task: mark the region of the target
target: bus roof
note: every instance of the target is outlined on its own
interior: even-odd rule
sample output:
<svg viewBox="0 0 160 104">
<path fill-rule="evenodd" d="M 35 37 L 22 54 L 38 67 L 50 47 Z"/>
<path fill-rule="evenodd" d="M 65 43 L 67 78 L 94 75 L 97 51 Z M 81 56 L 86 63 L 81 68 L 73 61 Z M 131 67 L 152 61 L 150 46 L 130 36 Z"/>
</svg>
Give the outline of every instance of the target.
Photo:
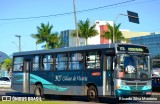
<svg viewBox="0 0 160 104">
<path fill-rule="evenodd" d="M 116 43 L 112 44 L 105 44 L 91 45 L 83 46 L 73 47 L 59 48 L 52 49 L 46 50 L 37 50 L 31 51 L 19 52 L 13 53 L 13 56 L 30 55 L 29 54 L 31 55 L 34 54 L 32 55 L 37 54 L 48 53 L 63 52 L 69 52 L 76 51 L 91 50 L 101 49 L 110 48 L 114 48 L 118 45 L 130 45 L 141 46 L 145 47 L 142 45 L 133 44 L 127 43 Z"/>
</svg>

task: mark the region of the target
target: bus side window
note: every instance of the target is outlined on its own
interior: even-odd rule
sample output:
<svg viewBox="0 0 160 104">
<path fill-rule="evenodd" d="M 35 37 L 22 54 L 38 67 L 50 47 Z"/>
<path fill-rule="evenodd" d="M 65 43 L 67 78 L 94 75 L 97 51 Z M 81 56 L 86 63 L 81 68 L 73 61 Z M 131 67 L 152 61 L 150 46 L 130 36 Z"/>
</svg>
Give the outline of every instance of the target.
<svg viewBox="0 0 160 104">
<path fill-rule="evenodd" d="M 23 57 L 17 57 L 15 58 L 14 59 L 14 66 L 13 71 L 22 71 L 23 69 Z"/>
<path fill-rule="evenodd" d="M 86 65 L 86 69 L 100 69 L 100 65 L 101 55 L 101 51 L 94 51 L 92 52 L 87 52 L 86 55 L 86 63 L 85 61 Z"/>
<path fill-rule="evenodd" d="M 43 70 L 49 70 L 53 69 L 53 59 L 52 55 L 48 54 L 50 55 L 43 55 L 43 56 L 42 60 L 43 58 L 42 65 Z"/>
<path fill-rule="evenodd" d="M 69 69 L 72 70 L 82 70 L 83 66 L 83 54 L 81 53 L 72 53 L 70 54 L 69 63 Z"/>
<path fill-rule="evenodd" d="M 33 57 L 33 71 L 41 70 L 40 69 L 40 57 L 41 56 L 37 55 Z"/>
<path fill-rule="evenodd" d="M 68 58 L 66 53 L 64 54 L 57 54 L 56 57 L 56 65 L 55 69 L 58 70 L 67 70 L 67 65 L 68 61 L 67 58 Z"/>
</svg>

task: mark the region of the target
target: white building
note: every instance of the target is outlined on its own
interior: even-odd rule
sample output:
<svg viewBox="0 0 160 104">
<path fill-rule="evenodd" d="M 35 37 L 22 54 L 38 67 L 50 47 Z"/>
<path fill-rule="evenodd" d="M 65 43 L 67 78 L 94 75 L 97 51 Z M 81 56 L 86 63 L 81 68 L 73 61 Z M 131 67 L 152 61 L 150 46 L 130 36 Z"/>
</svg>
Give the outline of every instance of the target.
<svg viewBox="0 0 160 104">
<path fill-rule="evenodd" d="M 105 26 L 106 28 L 107 23 L 113 26 L 113 21 L 103 21 L 97 20 L 95 21 L 96 27 L 95 28 L 98 32 L 99 33 L 95 36 L 90 38 L 88 38 L 88 44 L 90 45 L 101 44 L 105 44 L 100 40 L 102 39 L 101 34 L 101 33 L 103 30 L 106 31 L 103 29 L 99 27 L 101 26 Z M 109 42 L 111 42 L 110 40 Z"/>
</svg>

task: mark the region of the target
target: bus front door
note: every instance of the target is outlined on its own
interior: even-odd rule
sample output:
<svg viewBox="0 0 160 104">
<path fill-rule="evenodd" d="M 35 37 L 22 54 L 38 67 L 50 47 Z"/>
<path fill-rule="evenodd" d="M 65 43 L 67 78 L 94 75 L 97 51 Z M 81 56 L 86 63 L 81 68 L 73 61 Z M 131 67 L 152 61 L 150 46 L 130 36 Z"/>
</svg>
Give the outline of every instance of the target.
<svg viewBox="0 0 160 104">
<path fill-rule="evenodd" d="M 112 75 L 113 71 L 113 56 L 104 55 L 103 59 L 104 57 L 103 62 L 103 95 L 105 95 L 110 96 L 111 94 L 111 96 L 114 95 L 114 88 L 113 77 L 113 73 Z"/>
<path fill-rule="evenodd" d="M 29 73 L 31 69 L 31 59 L 26 58 L 25 60 L 24 58 L 24 69 L 23 82 L 23 93 L 30 93 L 30 74 Z"/>
</svg>

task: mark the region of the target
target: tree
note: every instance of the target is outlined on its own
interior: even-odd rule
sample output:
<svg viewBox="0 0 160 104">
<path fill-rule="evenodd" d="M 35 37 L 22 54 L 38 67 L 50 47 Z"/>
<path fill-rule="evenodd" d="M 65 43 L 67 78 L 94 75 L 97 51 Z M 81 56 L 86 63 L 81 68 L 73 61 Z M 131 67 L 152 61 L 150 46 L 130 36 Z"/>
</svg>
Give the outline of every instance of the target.
<svg viewBox="0 0 160 104">
<path fill-rule="evenodd" d="M 114 25 L 114 38 L 115 44 L 117 42 L 126 40 L 123 35 L 121 31 L 119 29 L 121 25 L 122 24 L 117 24 L 119 25 Z M 104 32 L 102 36 L 104 38 L 111 39 L 111 40 L 113 44 L 113 25 L 112 27 L 109 23 L 108 25 L 107 23 L 108 31 Z"/>
<path fill-rule="evenodd" d="M 89 37 L 93 37 L 99 34 L 98 33 L 98 32 L 95 28 L 96 24 L 95 24 L 91 26 L 90 27 L 90 22 L 88 18 L 86 21 L 84 21 L 80 20 L 78 23 L 78 33 L 79 37 L 87 39 L 86 40 L 86 46 L 88 43 L 88 39 Z M 72 36 L 76 36 L 76 31 L 73 31 Z"/>
<path fill-rule="evenodd" d="M 57 34 L 58 33 L 52 33 L 52 30 L 53 26 L 51 25 L 49 25 L 49 23 L 46 25 L 43 23 L 42 22 L 40 28 L 38 25 L 37 28 L 38 33 L 36 34 L 32 34 L 31 36 L 36 39 L 37 39 L 36 44 L 40 44 L 45 42 L 46 43 L 45 46 L 46 49 L 55 48 L 56 47 L 55 44 L 58 44 L 59 42 L 59 38 Z M 54 43 L 54 46 L 53 48 L 52 46 Z"/>
<path fill-rule="evenodd" d="M 56 33 L 55 36 L 52 37 L 50 41 L 52 42 L 49 43 L 49 47 L 52 48 L 61 48 L 64 44 L 64 42 L 62 40 L 62 35 L 58 35 L 58 33 Z"/>
<path fill-rule="evenodd" d="M 0 63 L 0 71 L 2 67 L 2 65 L 3 63 Z"/>
<path fill-rule="evenodd" d="M 9 73 L 12 66 L 12 59 L 10 58 L 6 58 L 4 61 L 3 65 L 1 66 L 9 72 L 7 73 Z"/>
<path fill-rule="evenodd" d="M 63 39 L 61 38 L 62 36 L 63 35 L 58 35 L 58 33 L 53 34 L 55 35 L 51 35 L 49 41 L 50 41 L 48 45 L 49 49 L 57 48 L 61 48 L 63 46 L 64 42 L 60 39 Z M 45 47 L 46 47 L 46 45 L 42 46 Z"/>
</svg>

